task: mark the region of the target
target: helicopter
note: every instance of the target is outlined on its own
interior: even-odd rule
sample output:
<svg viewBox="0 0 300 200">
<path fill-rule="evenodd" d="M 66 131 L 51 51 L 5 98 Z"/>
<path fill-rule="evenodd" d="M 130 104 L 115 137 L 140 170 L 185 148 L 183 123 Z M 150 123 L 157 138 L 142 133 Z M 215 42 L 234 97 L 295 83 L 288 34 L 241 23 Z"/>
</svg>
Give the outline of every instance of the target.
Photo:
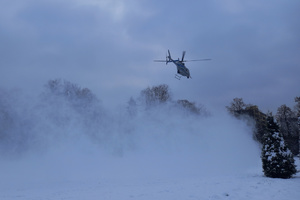
<svg viewBox="0 0 300 200">
<path fill-rule="evenodd" d="M 166 66 L 169 62 L 173 62 L 176 65 L 177 69 L 177 74 L 175 74 L 175 78 L 179 80 L 180 80 L 182 76 L 186 76 L 188 79 L 191 78 L 189 69 L 186 67 L 184 62 L 197 61 L 207 61 L 212 59 L 206 59 L 188 60 L 184 60 L 185 55 L 186 51 L 183 51 L 181 60 L 179 60 L 179 57 L 177 60 L 173 60 L 171 57 L 170 51 L 168 49 L 168 52 L 166 56 L 166 60 L 154 60 L 154 62 L 166 62 Z"/>
</svg>

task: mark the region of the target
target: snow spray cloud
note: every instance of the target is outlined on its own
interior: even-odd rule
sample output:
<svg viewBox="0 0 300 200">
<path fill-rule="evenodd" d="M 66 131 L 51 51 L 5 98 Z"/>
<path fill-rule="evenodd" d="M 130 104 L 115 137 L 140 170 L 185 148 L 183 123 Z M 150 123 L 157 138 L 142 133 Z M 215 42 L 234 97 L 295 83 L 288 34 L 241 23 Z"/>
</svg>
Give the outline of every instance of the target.
<svg viewBox="0 0 300 200">
<path fill-rule="evenodd" d="M 2 180 L 16 181 L 12 176 L 31 180 L 35 178 L 44 179 L 97 178 L 148 177 L 181 176 L 214 175 L 242 172 L 252 167 L 257 167 L 259 159 L 259 151 L 257 145 L 252 139 L 251 128 L 240 121 L 234 119 L 225 113 L 219 112 L 212 115 L 194 113 L 172 101 L 149 106 L 140 101 L 136 102 L 133 100 L 130 104 L 112 111 L 105 110 L 98 98 L 89 89 L 83 89 L 66 81 L 57 80 L 49 81 L 44 92 L 35 100 L 26 98 L 18 92 L 0 90 L 0 132 L 1 170 L 7 172 L 3 175 Z"/>
</svg>

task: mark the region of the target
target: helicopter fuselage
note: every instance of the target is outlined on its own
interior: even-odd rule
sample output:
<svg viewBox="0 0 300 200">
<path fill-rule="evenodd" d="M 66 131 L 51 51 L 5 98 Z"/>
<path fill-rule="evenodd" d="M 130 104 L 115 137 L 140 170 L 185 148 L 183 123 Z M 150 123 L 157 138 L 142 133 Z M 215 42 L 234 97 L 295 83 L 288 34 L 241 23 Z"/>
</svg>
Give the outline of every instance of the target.
<svg viewBox="0 0 300 200">
<path fill-rule="evenodd" d="M 171 59 L 167 62 L 172 62 L 176 65 L 177 69 L 177 73 L 183 76 L 187 76 L 185 77 L 190 78 L 190 74 L 189 70 L 185 65 L 184 63 L 179 60 L 175 60 Z"/>
</svg>

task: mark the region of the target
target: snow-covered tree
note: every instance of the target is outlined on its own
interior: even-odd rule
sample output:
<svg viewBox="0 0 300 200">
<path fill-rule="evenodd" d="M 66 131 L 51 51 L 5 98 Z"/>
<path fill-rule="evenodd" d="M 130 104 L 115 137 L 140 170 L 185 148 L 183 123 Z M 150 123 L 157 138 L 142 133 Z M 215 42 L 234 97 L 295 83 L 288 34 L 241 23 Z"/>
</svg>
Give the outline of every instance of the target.
<svg viewBox="0 0 300 200">
<path fill-rule="evenodd" d="M 295 163 L 292 152 L 287 148 L 282 135 L 279 131 L 279 128 L 272 115 L 267 116 L 268 127 L 268 131 L 265 135 L 263 139 L 262 156 L 261 154 L 263 169 L 265 176 L 273 178 L 291 178 L 296 172 L 296 168 Z"/>
</svg>

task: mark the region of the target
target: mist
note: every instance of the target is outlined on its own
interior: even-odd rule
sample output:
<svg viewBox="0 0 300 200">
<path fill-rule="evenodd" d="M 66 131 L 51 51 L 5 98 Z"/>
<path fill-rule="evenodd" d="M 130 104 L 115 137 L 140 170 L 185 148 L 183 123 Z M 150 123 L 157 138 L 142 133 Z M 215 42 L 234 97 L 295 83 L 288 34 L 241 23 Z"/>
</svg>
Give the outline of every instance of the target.
<svg viewBox="0 0 300 200">
<path fill-rule="evenodd" d="M 89 90 L 66 81 L 56 80 L 47 82 L 43 93 L 30 96 L 19 90 L 0 90 L 0 155 L 1 185 L 16 184 L 27 182 L 80 180 L 91 179 L 108 179 L 149 178 L 153 179 L 183 177 L 196 177 L 226 175 L 244 172 L 260 166 L 259 149 L 257 144 L 252 138 L 252 128 L 247 124 L 232 117 L 222 110 L 204 109 L 197 115 L 171 101 L 165 103 L 148 106 L 136 98 L 137 102 L 133 106 L 125 102 L 123 106 L 108 110 L 98 97 Z"/>
</svg>

